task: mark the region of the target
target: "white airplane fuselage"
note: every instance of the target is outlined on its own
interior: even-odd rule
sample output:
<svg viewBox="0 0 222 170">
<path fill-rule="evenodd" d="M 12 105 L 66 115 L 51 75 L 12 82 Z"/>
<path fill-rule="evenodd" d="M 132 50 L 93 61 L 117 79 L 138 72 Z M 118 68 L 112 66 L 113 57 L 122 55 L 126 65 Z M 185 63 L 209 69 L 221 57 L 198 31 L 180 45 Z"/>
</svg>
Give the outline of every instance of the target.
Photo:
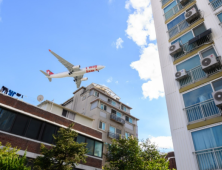
<svg viewBox="0 0 222 170">
<path fill-rule="evenodd" d="M 98 71 L 104 68 L 104 66 L 96 65 L 97 66 L 92 66 L 81 69 L 79 71 L 71 72 L 73 73 L 68 72 L 64 72 L 55 74 L 52 74 L 46 77 L 50 78 L 59 78 L 70 77 L 74 77 L 84 75 L 86 73 L 88 73 Z"/>
</svg>

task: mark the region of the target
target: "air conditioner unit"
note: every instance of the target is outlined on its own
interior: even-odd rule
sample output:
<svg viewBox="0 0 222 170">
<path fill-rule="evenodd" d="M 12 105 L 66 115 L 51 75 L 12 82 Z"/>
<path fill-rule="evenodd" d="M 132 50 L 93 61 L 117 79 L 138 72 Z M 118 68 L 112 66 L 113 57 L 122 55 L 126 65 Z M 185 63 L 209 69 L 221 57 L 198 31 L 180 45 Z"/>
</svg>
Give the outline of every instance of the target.
<svg viewBox="0 0 222 170">
<path fill-rule="evenodd" d="M 178 81 L 187 77 L 188 75 L 185 69 L 183 69 L 179 71 L 175 74 L 175 79 Z"/>
<path fill-rule="evenodd" d="M 176 54 L 182 51 L 182 48 L 179 42 L 180 41 L 177 42 L 169 47 L 169 50 L 170 54 L 172 57 Z"/>
<path fill-rule="evenodd" d="M 213 92 L 212 95 L 214 99 L 215 105 L 220 108 L 222 107 L 222 90 L 220 90 Z"/>
<path fill-rule="evenodd" d="M 202 70 L 207 73 L 207 72 L 213 68 L 214 68 L 220 65 L 221 63 L 222 62 L 218 62 L 215 55 L 213 54 L 210 55 L 202 59 L 201 58 L 201 62 Z"/>
<path fill-rule="evenodd" d="M 184 5 L 182 6 L 186 5 L 189 0 L 180 0 L 181 5 Z"/>
<path fill-rule="evenodd" d="M 188 23 L 189 23 L 195 18 L 199 16 L 199 12 L 197 11 L 195 7 L 193 7 L 193 8 L 186 12 L 185 14 L 185 18 Z"/>
</svg>

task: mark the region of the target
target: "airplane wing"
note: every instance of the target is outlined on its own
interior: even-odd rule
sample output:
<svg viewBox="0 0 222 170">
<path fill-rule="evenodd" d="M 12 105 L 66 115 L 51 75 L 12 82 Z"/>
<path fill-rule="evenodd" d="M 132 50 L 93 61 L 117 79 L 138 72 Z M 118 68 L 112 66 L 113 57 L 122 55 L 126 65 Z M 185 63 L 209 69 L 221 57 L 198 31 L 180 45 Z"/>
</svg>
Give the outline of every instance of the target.
<svg viewBox="0 0 222 170">
<path fill-rule="evenodd" d="M 55 53 L 53 51 L 49 50 L 59 61 L 60 62 L 69 70 L 69 72 L 81 70 L 79 68 L 75 69 L 73 69 L 73 67 L 74 65 L 70 63 Z"/>
<path fill-rule="evenodd" d="M 83 75 L 79 76 L 77 76 L 76 75 L 75 80 L 77 87 L 78 88 L 79 88 L 81 84 L 81 80 L 83 77 Z"/>
</svg>

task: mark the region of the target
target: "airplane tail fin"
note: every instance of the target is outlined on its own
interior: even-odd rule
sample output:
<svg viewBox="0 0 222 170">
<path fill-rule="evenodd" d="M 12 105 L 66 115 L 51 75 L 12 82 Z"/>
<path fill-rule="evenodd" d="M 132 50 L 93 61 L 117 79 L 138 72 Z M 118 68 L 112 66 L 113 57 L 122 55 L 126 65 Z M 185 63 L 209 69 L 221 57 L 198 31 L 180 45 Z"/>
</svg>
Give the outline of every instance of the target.
<svg viewBox="0 0 222 170">
<path fill-rule="evenodd" d="M 48 79 L 51 83 L 52 79 L 50 77 L 49 79 L 49 74 L 45 73 L 44 71 L 40 70 Z M 48 71 L 48 70 L 47 69 L 47 71 Z M 53 73 L 52 72 L 52 74 L 53 74 Z"/>
<path fill-rule="evenodd" d="M 47 70 L 46 71 L 48 74 L 49 75 L 55 74 L 49 70 Z"/>
</svg>

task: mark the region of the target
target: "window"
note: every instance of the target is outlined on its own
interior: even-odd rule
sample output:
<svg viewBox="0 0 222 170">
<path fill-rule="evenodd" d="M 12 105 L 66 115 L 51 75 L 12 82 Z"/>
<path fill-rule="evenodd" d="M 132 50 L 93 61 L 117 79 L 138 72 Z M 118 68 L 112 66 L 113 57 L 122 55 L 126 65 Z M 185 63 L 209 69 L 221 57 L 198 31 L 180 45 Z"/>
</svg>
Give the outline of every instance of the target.
<svg viewBox="0 0 222 170">
<path fill-rule="evenodd" d="M 42 141 L 48 143 L 52 143 L 53 141 L 53 136 L 51 135 L 55 134 L 56 128 L 56 126 L 46 123 L 44 129 L 42 137 Z"/>
<path fill-rule="evenodd" d="M 75 118 L 75 114 L 70 112 L 69 111 L 68 117 L 70 120 L 74 120 Z"/>
<path fill-rule="evenodd" d="M 122 105 L 121 104 L 121 109 L 125 111 L 126 111 L 126 107 Z"/>
<path fill-rule="evenodd" d="M 99 92 L 95 91 L 94 94 L 94 96 L 99 97 Z"/>
<path fill-rule="evenodd" d="M 212 98 L 212 93 L 213 91 L 210 84 L 205 86 L 204 86 L 192 91 L 185 94 L 183 94 L 184 104 L 185 102 L 185 107 L 187 107 L 198 103 L 203 102 L 207 100 Z"/>
<path fill-rule="evenodd" d="M 221 23 L 222 23 L 222 13 L 221 13 L 217 15 L 218 18 Z"/>
<path fill-rule="evenodd" d="M 112 105 L 115 106 L 116 106 L 116 102 L 112 100 Z"/>
<path fill-rule="evenodd" d="M 116 111 L 112 109 L 111 108 L 111 113 L 114 114 L 116 114 Z"/>
<path fill-rule="evenodd" d="M 94 140 L 87 138 L 86 139 L 87 146 L 86 147 L 88 150 L 87 154 L 92 155 L 93 155 L 94 149 Z"/>
<path fill-rule="evenodd" d="M 115 133 L 116 131 L 116 129 L 114 127 L 110 126 L 109 130 L 111 133 Z"/>
<path fill-rule="evenodd" d="M 171 43 L 172 44 L 174 44 L 179 41 L 180 42 L 183 44 L 187 43 L 190 39 L 194 38 L 193 34 L 191 31 L 187 33 L 176 40 Z"/>
<path fill-rule="evenodd" d="M 94 156 L 101 157 L 102 157 L 102 146 L 103 146 L 101 142 L 99 142 L 95 141 L 95 145 Z"/>
<path fill-rule="evenodd" d="M 218 80 L 212 83 L 213 86 L 215 91 L 221 90 L 222 88 L 222 79 Z"/>
<path fill-rule="evenodd" d="M 131 118 L 127 116 L 125 116 L 125 120 L 131 123 L 133 123 L 133 122 L 132 118 Z"/>
<path fill-rule="evenodd" d="M 26 116 L 22 115 L 17 115 L 11 131 L 13 133 L 18 135 L 22 135 L 20 136 L 24 135 L 27 124 L 30 118 Z"/>
<path fill-rule="evenodd" d="M 100 129 L 105 130 L 105 123 L 100 121 L 99 126 Z"/>
<path fill-rule="evenodd" d="M 164 9 L 164 13 L 168 12 L 169 11 L 174 7 L 177 5 L 176 1 L 173 2 L 165 8 Z"/>
<path fill-rule="evenodd" d="M 101 108 L 102 110 L 106 110 L 107 109 L 106 106 L 107 105 L 101 104 Z"/>
<path fill-rule="evenodd" d="M 116 116 L 121 118 L 122 116 L 122 114 L 118 112 L 117 111 Z"/>
<path fill-rule="evenodd" d="M 63 108 L 62 116 L 66 117 L 67 115 L 67 110 L 64 110 Z"/>
<path fill-rule="evenodd" d="M 204 25 L 205 24 L 202 24 L 197 27 L 193 29 L 194 35 L 197 36 L 206 31 L 206 29 Z"/>
<path fill-rule="evenodd" d="M 121 134 L 121 130 L 120 129 L 116 129 L 116 133 L 119 134 Z"/>
<path fill-rule="evenodd" d="M 199 55 L 197 55 L 187 60 L 182 63 L 177 65 L 176 67 L 177 71 L 179 71 L 183 69 L 186 69 L 184 70 L 188 71 L 198 66 L 200 66 L 200 59 Z"/>
<path fill-rule="evenodd" d="M 42 124 L 42 122 L 36 119 L 31 119 L 29 125 L 27 129 L 26 135 L 25 136 L 29 138 L 36 139 L 38 139 L 38 137 Z"/>
<path fill-rule="evenodd" d="M 0 130 L 6 131 L 10 131 L 11 128 L 15 118 L 16 114 L 10 111 L 6 110 L 2 110 L 1 114 L 0 115 Z"/>
<path fill-rule="evenodd" d="M 169 23 L 167 24 L 168 30 L 169 30 L 184 20 L 185 20 L 185 17 L 184 12 L 183 14 L 179 16 L 175 19 Z"/>
<path fill-rule="evenodd" d="M 84 136 L 78 135 L 77 138 L 77 142 L 80 143 L 85 143 L 86 142 L 86 138 Z"/>
<path fill-rule="evenodd" d="M 128 137 L 132 136 L 129 134 L 131 133 L 125 132 L 125 136 L 127 140 L 128 138 Z"/>
<path fill-rule="evenodd" d="M 213 54 L 217 57 L 216 51 L 215 51 L 213 47 L 209 48 L 211 49 L 203 50 L 205 51 L 201 52 L 202 57 L 204 58 L 212 54 Z"/>
</svg>

